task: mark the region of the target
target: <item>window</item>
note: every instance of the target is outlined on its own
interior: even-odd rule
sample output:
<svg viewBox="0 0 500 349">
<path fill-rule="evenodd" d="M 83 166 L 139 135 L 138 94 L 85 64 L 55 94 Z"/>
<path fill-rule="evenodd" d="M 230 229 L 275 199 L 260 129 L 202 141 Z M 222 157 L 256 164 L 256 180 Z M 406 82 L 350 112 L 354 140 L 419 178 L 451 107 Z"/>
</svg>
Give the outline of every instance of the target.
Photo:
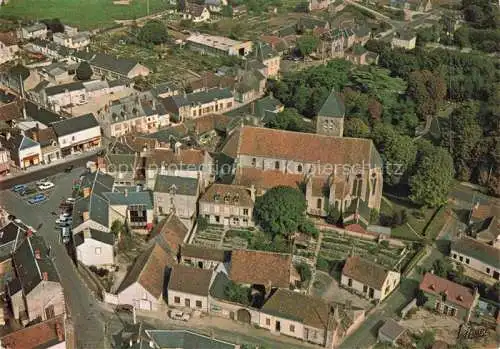
<svg viewBox="0 0 500 349">
<path fill-rule="evenodd" d="M 470 259 L 468 258 L 467 257 L 465 261 L 467 265 L 468 264 L 470 263 Z"/>
<path fill-rule="evenodd" d="M 463 258 L 461 255 L 459 258 L 460 262 L 463 262 Z"/>
<path fill-rule="evenodd" d="M 255 167 L 256 167 L 256 158 L 252 158 L 252 166 Z"/>
<path fill-rule="evenodd" d="M 352 287 L 352 279 L 349 278 L 348 281 L 348 286 L 351 287 Z"/>
<path fill-rule="evenodd" d="M 375 195 L 376 188 L 377 182 L 376 174 L 374 173 L 373 172 L 371 180 L 372 190 L 372 195 Z"/>
<path fill-rule="evenodd" d="M 227 108 L 231 108 L 232 106 L 232 102 L 228 102 L 226 105 Z"/>
<path fill-rule="evenodd" d="M 72 139 L 70 140 L 75 141 L 75 136 L 72 136 Z"/>
<path fill-rule="evenodd" d="M 322 200 L 323 199 L 319 198 L 317 200 L 317 209 L 321 209 L 322 207 Z"/>
<path fill-rule="evenodd" d="M 366 293 L 368 291 L 368 287 L 365 285 L 363 285 L 363 293 Z"/>
<path fill-rule="evenodd" d="M 303 170 L 303 169 L 302 165 L 299 164 L 297 167 L 297 170 L 300 174 Z"/>
<path fill-rule="evenodd" d="M 95 248 L 95 255 L 101 255 L 101 249 L 102 248 L 99 247 Z"/>
<path fill-rule="evenodd" d="M 248 216 L 249 210 L 245 208 L 244 210 L 243 208 L 243 215 Z"/>
<path fill-rule="evenodd" d="M 269 326 L 270 326 L 270 322 L 271 323 L 269 318 L 266 318 L 266 325 Z"/>
<path fill-rule="evenodd" d="M 486 268 L 486 273 L 489 274 L 490 272 L 490 268 Z"/>
<path fill-rule="evenodd" d="M 453 254 L 453 259 L 456 259 L 457 258 L 457 254 Z"/>
<path fill-rule="evenodd" d="M 215 219 L 216 223 L 220 223 L 220 216 L 215 216 Z"/>
<path fill-rule="evenodd" d="M 289 328 L 290 332 L 294 332 L 295 330 L 295 326 L 294 325 L 290 325 Z"/>
<path fill-rule="evenodd" d="M 280 169 L 280 162 L 279 161 L 275 161 L 275 169 L 278 170 Z"/>
<path fill-rule="evenodd" d="M 450 310 L 449 315 L 452 316 L 456 316 L 457 310 L 454 308 L 450 308 Z"/>
<path fill-rule="evenodd" d="M 179 304 L 180 304 L 181 300 L 180 301 L 180 297 L 174 297 L 174 303 Z"/>
<path fill-rule="evenodd" d="M 202 308 L 202 301 L 197 300 L 196 303 L 196 307 L 198 308 Z"/>
</svg>

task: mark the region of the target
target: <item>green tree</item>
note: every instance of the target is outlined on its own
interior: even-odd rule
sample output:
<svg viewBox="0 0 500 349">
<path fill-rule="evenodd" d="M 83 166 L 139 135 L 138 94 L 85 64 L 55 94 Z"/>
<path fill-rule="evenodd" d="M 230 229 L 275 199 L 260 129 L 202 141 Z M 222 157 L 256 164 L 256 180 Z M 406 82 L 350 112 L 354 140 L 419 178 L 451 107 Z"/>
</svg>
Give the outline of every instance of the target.
<svg viewBox="0 0 500 349">
<path fill-rule="evenodd" d="M 221 12 L 222 16 L 230 18 L 234 17 L 233 16 L 233 9 L 231 5 L 228 5 L 223 7 Z"/>
<path fill-rule="evenodd" d="M 295 266 L 295 267 L 300 276 L 301 280 L 301 287 L 302 287 L 306 286 L 311 279 L 312 275 L 309 265 L 305 263 L 301 263 Z"/>
<path fill-rule="evenodd" d="M 224 288 L 224 294 L 227 299 L 233 302 L 240 303 L 240 304 L 249 305 L 250 303 L 251 296 L 250 292 L 250 288 L 248 288 L 230 281 Z"/>
<path fill-rule="evenodd" d="M 407 136 L 398 134 L 391 125 L 378 123 L 372 130 L 372 138 L 379 151 L 387 169 L 387 174 L 383 179 L 390 184 L 398 184 L 401 179 L 415 164 L 417 152 L 417 148 L 412 138 Z"/>
<path fill-rule="evenodd" d="M 453 38 L 454 39 L 454 43 L 461 48 L 470 47 L 469 31 L 467 27 L 463 26 L 455 31 Z"/>
<path fill-rule="evenodd" d="M 439 259 L 435 260 L 432 266 L 435 275 L 436 275 L 443 278 L 448 278 L 448 274 L 453 270 L 453 268 L 452 264 L 448 261 L 446 259 L 442 258 L 443 259 Z"/>
<path fill-rule="evenodd" d="M 436 71 L 424 70 L 416 71 L 409 73 L 407 94 L 416 102 L 417 113 L 425 120 L 429 117 L 434 117 L 436 114 L 438 109 L 445 98 L 447 89 L 446 86 L 446 82 L 441 74 Z"/>
<path fill-rule="evenodd" d="M 198 230 L 201 231 L 205 231 L 208 227 L 208 219 L 203 216 L 199 215 L 197 218 Z"/>
<path fill-rule="evenodd" d="M 339 221 L 341 217 L 341 213 L 335 206 L 331 205 L 330 206 L 328 209 L 327 215 L 326 218 L 327 223 L 332 224 L 338 224 Z"/>
<path fill-rule="evenodd" d="M 284 111 L 279 113 L 264 126 L 275 129 L 279 129 L 300 132 L 314 132 L 314 130 L 311 123 L 307 123 L 307 122 L 303 120 L 303 116 L 299 114 L 295 108 L 288 108 L 284 109 Z"/>
<path fill-rule="evenodd" d="M 120 236 L 118 235 L 123 232 L 125 227 L 124 226 L 123 222 L 117 219 L 113 221 L 110 229 L 111 233 L 113 233 L 116 237 Z"/>
<path fill-rule="evenodd" d="M 310 55 L 317 47 L 319 43 L 319 39 L 311 35 L 302 35 L 297 41 L 297 46 L 301 55 L 304 57 Z"/>
<path fill-rule="evenodd" d="M 423 333 L 423 334 L 418 337 L 417 342 L 416 349 L 430 349 L 435 342 L 435 336 L 434 332 L 427 330 Z"/>
<path fill-rule="evenodd" d="M 90 80 L 93 74 L 91 67 L 88 62 L 84 61 L 80 63 L 76 70 L 76 75 L 79 80 L 85 81 Z"/>
<path fill-rule="evenodd" d="M 454 171 L 452 158 L 448 152 L 443 148 L 437 147 L 434 152 L 422 158 L 417 165 L 417 169 L 415 175 L 411 177 L 409 182 L 411 191 L 410 199 L 417 204 L 422 204 L 431 207 L 436 207 L 446 203 L 448 194 L 452 184 Z"/>
<path fill-rule="evenodd" d="M 287 237 L 291 234 L 297 232 L 299 225 L 305 220 L 306 202 L 303 193 L 294 188 L 285 186 L 278 186 L 269 190 L 262 196 L 257 198 L 255 205 L 255 215 L 257 222 L 265 231 L 270 232 L 273 236 L 280 235 Z"/>
<path fill-rule="evenodd" d="M 360 119 L 358 118 L 350 118 L 346 120 L 345 119 L 344 130 L 344 135 L 345 137 L 368 138 L 370 135 L 370 130 L 369 126 Z"/>
<path fill-rule="evenodd" d="M 168 39 L 168 35 L 167 28 L 164 23 L 158 20 L 150 20 L 141 28 L 138 34 L 138 40 L 146 43 L 155 44 L 160 44 L 165 43 Z"/>
<path fill-rule="evenodd" d="M 315 225 L 313 221 L 307 218 L 306 218 L 299 224 L 298 230 L 302 233 L 313 236 L 313 237 L 317 238 L 319 234 L 319 232 Z"/>
</svg>

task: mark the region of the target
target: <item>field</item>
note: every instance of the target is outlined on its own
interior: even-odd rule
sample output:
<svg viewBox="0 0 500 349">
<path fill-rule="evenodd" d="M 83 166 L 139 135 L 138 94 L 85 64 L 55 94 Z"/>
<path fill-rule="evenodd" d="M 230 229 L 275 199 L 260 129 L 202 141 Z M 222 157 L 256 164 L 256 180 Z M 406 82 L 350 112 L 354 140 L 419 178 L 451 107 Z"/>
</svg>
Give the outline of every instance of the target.
<svg viewBox="0 0 500 349">
<path fill-rule="evenodd" d="M 387 244 L 378 243 L 367 239 L 356 238 L 351 236 L 345 235 L 335 231 L 324 231 L 319 255 L 319 259 L 327 262 L 330 264 L 345 260 L 351 253 L 373 261 L 387 268 L 394 269 L 403 268 L 407 262 L 411 259 L 415 252 L 410 245 L 403 247 L 392 246 Z"/>
<path fill-rule="evenodd" d="M 1 16 L 5 18 L 8 17 L 16 17 L 25 20 L 36 20 L 48 18 L 59 18 L 63 23 L 80 27 L 84 29 L 93 29 L 100 27 L 109 26 L 113 24 L 115 20 L 132 19 L 141 17 L 147 15 L 147 7 L 146 0 L 131 0 L 130 5 L 117 5 L 113 4 L 113 0 L 13 0 L 1 7 Z M 149 0 L 150 14 L 166 9 L 167 5 L 167 0 Z"/>
</svg>

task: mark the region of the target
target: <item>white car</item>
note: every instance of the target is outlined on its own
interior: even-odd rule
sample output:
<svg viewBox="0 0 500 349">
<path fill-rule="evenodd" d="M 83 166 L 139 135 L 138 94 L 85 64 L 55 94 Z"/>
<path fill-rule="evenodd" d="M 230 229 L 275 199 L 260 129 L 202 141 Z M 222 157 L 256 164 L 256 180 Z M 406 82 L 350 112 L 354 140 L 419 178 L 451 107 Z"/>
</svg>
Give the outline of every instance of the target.
<svg viewBox="0 0 500 349">
<path fill-rule="evenodd" d="M 190 319 L 190 315 L 181 311 L 177 310 L 172 310 L 169 312 L 169 316 L 171 319 L 183 321 L 187 321 Z"/>
<path fill-rule="evenodd" d="M 66 201 L 68 204 L 74 204 L 76 200 L 75 198 L 71 197 L 72 198 L 67 198 Z"/>
<path fill-rule="evenodd" d="M 55 185 L 54 183 L 50 182 L 45 182 L 38 185 L 39 190 L 46 190 L 54 187 Z"/>
</svg>

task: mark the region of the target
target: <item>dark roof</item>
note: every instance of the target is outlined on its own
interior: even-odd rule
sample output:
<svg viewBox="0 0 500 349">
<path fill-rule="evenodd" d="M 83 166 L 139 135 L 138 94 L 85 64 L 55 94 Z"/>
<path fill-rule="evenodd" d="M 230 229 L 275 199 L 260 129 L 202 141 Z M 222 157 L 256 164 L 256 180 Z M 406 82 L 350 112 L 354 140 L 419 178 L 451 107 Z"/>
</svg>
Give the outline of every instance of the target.
<svg viewBox="0 0 500 349">
<path fill-rule="evenodd" d="M 93 229 L 89 229 L 90 237 L 91 238 L 109 245 L 114 245 L 115 238 L 113 233 L 105 232 L 99 230 Z"/>
<path fill-rule="evenodd" d="M 66 84 L 57 85 L 45 88 L 45 92 L 47 96 L 51 96 L 59 94 L 64 93 L 67 91 L 71 92 L 73 91 L 82 90 L 86 89 L 82 81 L 77 81 Z"/>
<path fill-rule="evenodd" d="M 27 295 L 43 280 L 43 273 L 47 272 L 48 281 L 59 282 L 59 277 L 52 261 L 48 254 L 49 250 L 42 237 L 36 236 L 34 235 L 25 239 L 14 253 L 13 256 L 13 263 L 15 267 L 17 276 L 19 278 L 25 295 Z M 40 259 L 35 259 L 35 251 L 40 251 Z"/>
<path fill-rule="evenodd" d="M 158 348 L 168 348 L 191 349 L 236 349 L 237 345 L 193 332 L 186 330 L 145 330 L 148 335 Z"/>
<path fill-rule="evenodd" d="M 330 95 L 329 95 L 318 113 L 319 116 L 325 116 L 332 117 L 343 118 L 345 114 L 345 106 L 341 98 L 335 91 L 331 91 Z"/>
<path fill-rule="evenodd" d="M 348 257 L 342 271 L 342 274 L 357 281 L 374 288 L 374 289 L 379 290 L 381 289 L 388 275 L 389 271 L 383 267 L 371 261 L 366 260 L 358 256 L 352 256 Z"/>
<path fill-rule="evenodd" d="M 232 92 L 227 88 L 214 88 L 204 91 L 197 92 L 195 93 L 187 94 L 187 99 L 188 103 L 200 103 L 202 104 L 211 102 L 217 99 L 224 99 L 233 97 Z"/>
<path fill-rule="evenodd" d="M 411 40 L 416 37 L 416 34 L 410 31 L 398 31 L 400 32 L 396 32 L 395 37 L 404 40 Z"/>
<path fill-rule="evenodd" d="M 500 254 L 499 250 L 492 246 L 478 241 L 474 239 L 467 237 L 462 237 L 452 243 L 451 250 L 464 255 L 469 256 L 480 261 L 484 263 L 492 266 L 497 269 L 500 269 Z"/>
<path fill-rule="evenodd" d="M 137 61 L 129 59 L 122 58 L 118 58 L 108 55 L 100 53 L 77 52 L 75 55 L 78 58 L 88 61 L 91 65 L 126 76 L 138 63 Z"/>
<path fill-rule="evenodd" d="M 184 195 L 195 196 L 198 194 L 199 180 L 198 178 L 192 178 L 175 176 L 161 175 L 157 175 L 154 188 L 154 192 L 168 193 L 172 190 L 179 195 Z"/>
<path fill-rule="evenodd" d="M 24 235 L 26 231 L 24 228 L 14 222 L 10 222 L 4 226 L 0 230 L 0 263 L 11 257 L 12 252 L 17 248 L 24 238 Z"/>
<path fill-rule="evenodd" d="M 27 117 L 39 122 L 46 126 L 50 126 L 51 124 L 65 119 L 63 117 L 57 114 L 35 104 L 31 102 L 25 102 Z"/>
<path fill-rule="evenodd" d="M 67 135 L 99 126 L 99 124 L 93 114 L 89 113 L 84 115 L 67 119 L 57 122 L 52 125 L 57 136 L 59 137 Z"/>
<path fill-rule="evenodd" d="M 153 200 L 151 191 L 143 191 L 121 192 L 115 191 L 113 192 L 109 192 L 103 193 L 104 196 L 108 201 L 111 206 L 117 205 L 118 206 L 143 205 L 146 209 L 153 209 Z"/>
<path fill-rule="evenodd" d="M 402 335 L 406 330 L 405 328 L 400 325 L 395 321 L 392 319 L 388 319 L 384 324 L 379 330 L 379 334 L 383 334 L 384 336 L 393 340 L 394 341 Z"/>
<path fill-rule="evenodd" d="M 166 268 L 175 264 L 175 259 L 157 244 L 154 244 L 152 247 L 142 253 L 137 259 L 127 275 L 118 288 L 117 293 L 120 293 L 136 282 L 138 283 L 151 294 L 155 297 L 159 298 L 164 292 L 164 280 Z"/>
<path fill-rule="evenodd" d="M 170 279 L 168 283 L 168 289 L 180 292 L 202 296 L 208 296 L 212 275 L 212 271 L 203 269 L 189 267 L 181 265 L 177 265 L 171 268 Z"/>
<path fill-rule="evenodd" d="M 181 245 L 181 256 L 183 257 L 196 258 L 200 259 L 207 260 L 222 262 L 228 262 L 230 258 L 230 251 L 222 250 L 223 249 L 208 248 L 190 244 L 188 245 Z"/>
<path fill-rule="evenodd" d="M 18 152 L 18 150 L 26 149 L 32 147 L 39 145 L 39 143 L 34 141 L 28 137 L 25 136 L 19 133 L 11 133 L 9 138 L 7 140 L 7 137 L 2 137 L 1 142 L 3 146 L 13 152 Z"/>
</svg>

